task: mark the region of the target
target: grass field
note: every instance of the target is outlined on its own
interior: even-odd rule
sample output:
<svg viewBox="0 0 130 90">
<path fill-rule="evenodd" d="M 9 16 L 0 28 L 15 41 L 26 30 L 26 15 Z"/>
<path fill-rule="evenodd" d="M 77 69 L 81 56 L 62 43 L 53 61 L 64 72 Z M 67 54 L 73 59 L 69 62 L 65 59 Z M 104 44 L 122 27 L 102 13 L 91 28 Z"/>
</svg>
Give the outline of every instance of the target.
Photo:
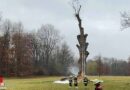
<svg viewBox="0 0 130 90">
<path fill-rule="evenodd" d="M 9 78 L 5 79 L 6 87 L 7 85 L 7 90 L 70 90 L 74 90 L 74 86 L 72 89 L 70 89 L 68 85 L 56 84 L 55 84 L 52 82 L 59 79 L 62 77 L 36 77 L 36 78 L 20 79 L 13 78 Z M 103 86 L 103 90 L 130 90 L 130 77 L 126 77 L 122 76 L 123 77 L 115 76 L 117 77 L 109 76 L 103 76 L 99 78 L 100 77 L 96 77 L 92 76 L 94 77 L 87 77 L 90 79 L 95 79 L 95 78 L 104 80 L 104 83 L 102 84 Z M 94 90 L 94 85 L 91 83 L 89 83 L 86 89 L 85 88 L 82 83 L 80 83 L 79 88 L 78 90 L 90 90 Z"/>
</svg>

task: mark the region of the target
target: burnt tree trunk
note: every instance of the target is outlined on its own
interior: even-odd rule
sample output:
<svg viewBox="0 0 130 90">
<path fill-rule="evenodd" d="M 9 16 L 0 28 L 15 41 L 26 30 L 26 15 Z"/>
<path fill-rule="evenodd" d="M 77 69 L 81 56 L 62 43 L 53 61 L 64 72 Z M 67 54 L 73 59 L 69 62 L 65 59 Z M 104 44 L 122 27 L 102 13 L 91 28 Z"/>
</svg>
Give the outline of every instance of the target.
<svg viewBox="0 0 130 90">
<path fill-rule="evenodd" d="M 86 41 L 88 34 L 84 34 L 84 28 L 82 26 L 82 21 L 80 17 L 79 13 L 76 13 L 75 15 L 77 20 L 78 20 L 79 25 L 80 35 L 77 35 L 77 37 L 79 44 L 76 45 L 79 51 L 79 57 L 80 55 L 78 63 L 79 64 L 79 68 L 78 77 L 79 79 L 83 79 L 85 74 L 86 74 L 86 60 L 89 54 L 88 50 L 87 52 L 88 43 Z"/>
</svg>

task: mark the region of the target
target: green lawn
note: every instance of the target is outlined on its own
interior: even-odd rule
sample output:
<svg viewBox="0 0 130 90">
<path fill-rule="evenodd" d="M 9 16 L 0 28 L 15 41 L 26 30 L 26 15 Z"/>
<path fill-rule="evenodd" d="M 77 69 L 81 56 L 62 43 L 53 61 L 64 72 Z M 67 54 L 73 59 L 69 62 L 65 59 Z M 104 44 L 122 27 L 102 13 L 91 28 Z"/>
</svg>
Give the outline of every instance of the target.
<svg viewBox="0 0 130 90">
<path fill-rule="evenodd" d="M 62 77 L 37 77 L 37 78 L 21 79 L 11 78 L 5 79 L 6 87 L 7 85 L 7 90 L 74 90 L 74 87 L 73 89 L 69 89 L 69 86 L 67 85 L 58 84 L 54 84 L 53 81 L 60 79 Z M 98 78 L 100 77 L 87 77 L 90 79 L 95 79 L 95 78 L 104 80 L 103 86 L 103 90 L 130 90 L 130 77 L 121 77 L 105 76 L 101 76 L 103 77 Z M 87 89 L 83 89 L 85 88 L 82 83 L 80 83 L 79 88 L 79 90 L 94 90 L 94 85 L 91 83 L 89 83 L 89 86 L 88 84 Z"/>
</svg>

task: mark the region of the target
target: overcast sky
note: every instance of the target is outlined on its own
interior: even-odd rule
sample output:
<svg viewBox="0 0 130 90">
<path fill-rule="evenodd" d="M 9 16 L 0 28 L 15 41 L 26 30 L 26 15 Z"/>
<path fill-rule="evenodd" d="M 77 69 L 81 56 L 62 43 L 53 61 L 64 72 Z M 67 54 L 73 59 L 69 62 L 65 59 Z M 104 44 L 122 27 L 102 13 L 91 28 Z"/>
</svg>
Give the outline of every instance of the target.
<svg viewBox="0 0 130 90">
<path fill-rule="evenodd" d="M 92 57 L 100 54 L 101 55 L 107 57 L 113 57 L 121 59 L 121 58 L 126 59 L 130 56 L 130 28 L 126 30 L 122 31 L 120 29 L 120 12 L 123 11 L 130 11 L 130 0 L 87 0 L 87 2 L 82 10 L 81 15 L 83 22 L 83 26 L 85 29 L 85 33 L 88 33 L 88 39 L 89 45 L 88 50 L 90 53 L 89 58 L 93 58 Z M 0 10 L 4 19 L 7 18 L 15 22 L 21 21 L 24 25 L 26 29 L 30 30 L 39 28 L 42 24 L 51 24 L 55 26 L 60 32 L 62 36 L 64 36 L 66 41 L 75 54 L 76 55 L 78 55 L 78 51 L 76 46 L 74 46 L 78 43 L 76 37 L 79 32 L 76 19 L 75 19 L 73 10 L 69 4 L 68 3 L 69 0 L 0 0 Z"/>
</svg>

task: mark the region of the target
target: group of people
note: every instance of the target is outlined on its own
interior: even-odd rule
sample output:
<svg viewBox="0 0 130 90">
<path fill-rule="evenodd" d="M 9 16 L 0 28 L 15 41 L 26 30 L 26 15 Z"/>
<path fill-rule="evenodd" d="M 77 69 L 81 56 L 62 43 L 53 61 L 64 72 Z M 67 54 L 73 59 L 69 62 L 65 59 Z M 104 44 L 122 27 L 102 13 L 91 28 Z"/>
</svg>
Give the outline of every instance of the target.
<svg viewBox="0 0 130 90">
<path fill-rule="evenodd" d="M 94 82 L 95 88 L 95 90 L 103 90 L 101 84 L 102 81 L 97 79 L 93 80 L 90 80 L 85 76 L 83 80 L 84 86 L 87 86 L 90 81 Z M 69 86 L 72 87 L 73 85 L 74 82 L 74 85 L 77 89 L 78 85 L 78 80 L 76 76 L 74 77 L 71 76 L 69 79 Z"/>
<path fill-rule="evenodd" d="M 95 90 L 103 90 L 101 85 L 101 81 L 102 83 L 103 81 L 97 79 L 93 80 L 90 80 L 85 76 L 83 80 L 84 86 L 87 86 L 90 81 L 94 82 L 95 88 Z M 71 76 L 69 79 L 69 86 L 72 87 L 74 83 L 74 85 L 77 89 L 78 87 L 78 78 L 76 76 L 74 77 Z M 3 87 L 4 85 L 3 76 L 0 76 L 0 87 Z"/>
</svg>

